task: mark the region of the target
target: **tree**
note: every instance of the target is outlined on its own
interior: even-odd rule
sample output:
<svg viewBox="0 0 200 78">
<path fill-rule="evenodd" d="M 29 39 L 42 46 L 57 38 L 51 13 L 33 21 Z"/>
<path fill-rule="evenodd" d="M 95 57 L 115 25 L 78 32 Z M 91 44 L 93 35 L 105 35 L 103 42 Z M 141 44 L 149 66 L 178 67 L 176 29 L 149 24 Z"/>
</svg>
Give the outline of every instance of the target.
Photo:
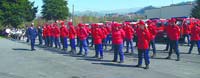
<svg viewBox="0 0 200 78">
<path fill-rule="evenodd" d="M 3 25 L 5 26 L 10 25 L 14 27 L 16 27 L 21 24 L 23 23 L 21 22 L 31 21 L 36 17 L 37 9 L 37 7 L 33 7 L 34 3 L 35 2 L 29 2 L 29 0 L 0 0 L 0 20 L 1 20 Z"/>
<path fill-rule="evenodd" d="M 43 0 L 44 5 L 42 7 L 42 17 L 47 20 L 62 20 L 67 18 L 69 14 L 69 11 L 67 5 L 68 4 L 66 0 Z"/>
<path fill-rule="evenodd" d="M 193 8 L 192 13 L 191 15 L 196 18 L 199 18 L 200 20 L 200 0 L 196 0 L 196 4 L 198 4 Z"/>
</svg>

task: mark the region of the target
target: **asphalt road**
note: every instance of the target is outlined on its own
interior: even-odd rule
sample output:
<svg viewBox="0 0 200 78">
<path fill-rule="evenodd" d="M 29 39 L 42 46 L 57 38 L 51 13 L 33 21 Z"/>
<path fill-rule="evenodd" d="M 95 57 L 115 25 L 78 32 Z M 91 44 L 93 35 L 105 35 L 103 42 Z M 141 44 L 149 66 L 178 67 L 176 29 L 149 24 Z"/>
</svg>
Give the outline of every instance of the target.
<svg viewBox="0 0 200 78">
<path fill-rule="evenodd" d="M 86 58 L 77 56 L 73 57 L 68 54 L 62 54 L 62 51 L 57 49 L 51 48 L 46 48 L 39 46 L 36 47 L 37 51 L 30 51 L 30 45 L 26 43 L 23 41 L 17 41 L 6 39 L 0 39 L 0 78 L 200 78 L 200 55 L 197 55 L 197 48 L 195 47 L 193 51 L 193 54 L 187 55 L 189 54 L 186 54 L 189 48 L 188 46 L 180 46 L 181 56 L 181 61 L 177 62 L 176 60 L 175 62 L 176 56 L 177 55 L 173 54 L 172 60 L 167 60 L 162 58 L 164 58 L 168 55 L 167 52 L 161 51 L 165 46 L 161 44 L 157 44 L 156 46 L 158 50 L 158 52 L 157 59 L 151 59 L 150 69 L 149 70 L 145 70 L 142 68 L 137 68 L 133 66 L 137 64 L 137 54 L 125 54 L 125 63 L 122 64 L 110 62 L 113 58 L 113 53 L 111 52 L 105 52 L 105 56 L 103 60 L 93 59 L 95 58 L 89 58 L 94 55 L 94 50 L 90 50 L 89 57 Z M 134 53 L 137 53 L 136 49 Z"/>
</svg>

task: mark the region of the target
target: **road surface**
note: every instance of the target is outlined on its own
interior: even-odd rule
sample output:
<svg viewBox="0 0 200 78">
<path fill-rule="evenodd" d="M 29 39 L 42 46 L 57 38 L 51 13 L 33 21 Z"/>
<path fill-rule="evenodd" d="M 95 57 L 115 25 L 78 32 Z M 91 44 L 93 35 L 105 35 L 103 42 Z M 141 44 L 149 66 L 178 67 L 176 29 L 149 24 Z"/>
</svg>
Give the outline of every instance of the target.
<svg viewBox="0 0 200 78">
<path fill-rule="evenodd" d="M 86 58 L 77 56 L 73 57 L 68 54 L 63 54 L 61 50 L 56 49 L 52 48 L 45 48 L 40 46 L 36 46 L 37 51 L 30 51 L 30 44 L 26 43 L 24 42 L 26 41 L 18 41 L 7 39 L 0 39 L 0 63 L 1 61 L 0 68 L 0 78 L 200 78 L 200 55 L 197 55 L 197 48 L 195 47 L 193 51 L 193 54 L 187 55 L 189 54 L 186 54 L 189 48 L 188 46 L 180 46 L 181 57 L 181 61 L 177 62 L 176 60 L 175 62 L 176 56 L 177 55 L 173 54 L 173 59 L 171 60 L 162 59 L 164 58 L 168 55 L 167 52 L 161 51 L 165 46 L 162 44 L 157 44 L 156 46 L 158 50 L 157 59 L 151 59 L 150 69 L 149 70 L 145 70 L 142 68 L 137 68 L 133 66 L 137 64 L 137 54 L 125 54 L 125 63 L 122 64 L 116 63 L 111 62 L 111 61 L 113 57 L 113 53 L 111 52 L 105 52 L 105 56 L 103 60 L 93 59 L 95 58 L 89 58 L 94 55 L 94 50 L 90 50 L 89 57 Z M 136 49 L 134 53 L 137 53 Z"/>
</svg>

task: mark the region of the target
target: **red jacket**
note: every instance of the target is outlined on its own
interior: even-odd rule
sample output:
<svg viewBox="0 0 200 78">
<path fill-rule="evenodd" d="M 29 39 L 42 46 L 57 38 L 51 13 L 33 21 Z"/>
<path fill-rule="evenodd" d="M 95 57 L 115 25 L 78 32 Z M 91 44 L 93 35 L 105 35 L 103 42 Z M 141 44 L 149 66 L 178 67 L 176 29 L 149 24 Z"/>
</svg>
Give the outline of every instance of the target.
<svg viewBox="0 0 200 78">
<path fill-rule="evenodd" d="M 179 40 L 180 36 L 180 29 L 176 24 L 175 26 L 171 26 L 169 32 L 169 39 L 172 40 Z"/>
<path fill-rule="evenodd" d="M 125 32 L 125 38 L 129 40 L 132 40 L 134 36 L 133 37 L 134 33 L 134 29 L 133 28 L 129 26 L 125 26 L 124 30 Z"/>
<path fill-rule="evenodd" d="M 54 31 L 54 36 L 55 38 L 59 38 L 60 36 L 60 30 L 58 26 L 55 26 Z"/>
<path fill-rule="evenodd" d="M 103 39 L 105 39 L 107 37 L 108 33 L 107 29 L 103 27 L 102 29 L 101 27 L 101 31 L 103 35 Z"/>
<path fill-rule="evenodd" d="M 43 28 L 43 36 L 44 38 L 47 37 L 47 29 L 45 25 Z"/>
<path fill-rule="evenodd" d="M 139 29 L 138 29 L 137 33 L 138 39 L 138 45 L 137 43 L 138 49 L 149 49 L 150 35 L 150 33 L 148 29 L 143 30 Z"/>
<path fill-rule="evenodd" d="M 188 25 L 183 25 L 183 34 L 190 34 L 191 30 L 190 26 Z"/>
<path fill-rule="evenodd" d="M 148 29 L 150 33 L 150 40 L 154 40 L 156 36 L 157 32 L 157 30 L 156 26 L 149 25 L 148 28 Z"/>
<path fill-rule="evenodd" d="M 111 32 L 111 26 L 106 26 L 106 28 L 108 32 L 109 35 Z"/>
<path fill-rule="evenodd" d="M 76 31 L 74 27 L 75 26 L 70 25 L 69 32 L 69 37 L 70 39 L 74 39 L 76 35 Z"/>
<path fill-rule="evenodd" d="M 79 31 L 79 35 L 78 36 L 80 40 L 83 40 L 87 38 L 89 34 L 87 30 L 88 29 L 82 28 L 80 28 Z"/>
<path fill-rule="evenodd" d="M 113 30 L 112 33 L 112 43 L 115 44 L 123 44 L 123 40 L 125 37 L 125 33 L 123 29 L 118 29 L 120 30 Z"/>
<path fill-rule="evenodd" d="M 88 31 L 86 32 L 90 34 L 91 33 L 91 29 L 87 26 L 84 28 Z"/>
<path fill-rule="evenodd" d="M 165 32 L 166 32 L 168 37 L 169 37 L 170 31 L 170 27 L 172 27 L 168 25 L 168 26 L 165 27 Z"/>
<path fill-rule="evenodd" d="M 76 32 L 78 38 L 80 35 L 80 27 L 76 26 L 76 30 L 77 34 Z"/>
<path fill-rule="evenodd" d="M 50 33 L 50 36 L 53 37 L 54 37 L 54 27 L 50 26 L 50 31 L 49 29 Z"/>
<path fill-rule="evenodd" d="M 46 34 L 47 36 L 51 36 L 51 27 L 49 26 L 47 26 Z"/>
<path fill-rule="evenodd" d="M 102 44 L 103 34 L 102 30 L 100 28 L 96 28 L 92 30 L 96 32 L 92 32 L 92 35 L 94 36 L 92 36 L 94 40 L 94 44 Z"/>
<path fill-rule="evenodd" d="M 200 27 L 194 26 L 191 31 L 191 40 L 197 41 L 200 40 Z"/>
<path fill-rule="evenodd" d="M 63 25 L 60 29 L 60 36 L 63 37 L 67 37 L 68 35 L 68 31 L 65 25 Z"/>
</svg>

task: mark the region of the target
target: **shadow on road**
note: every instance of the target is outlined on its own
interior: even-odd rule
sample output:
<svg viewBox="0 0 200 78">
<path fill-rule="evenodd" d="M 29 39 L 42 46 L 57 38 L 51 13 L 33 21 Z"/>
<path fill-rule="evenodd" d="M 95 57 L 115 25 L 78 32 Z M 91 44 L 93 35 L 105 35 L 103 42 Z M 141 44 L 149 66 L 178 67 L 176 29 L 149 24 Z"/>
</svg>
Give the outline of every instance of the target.
<svg viewBox="0 0 200 78">
<path fill-rule="evenodd" d="M 136 65 L 129 65 L 121 64 L 109 63 L 91 63 L 94 64 L 103 65 L 110 66 L 123 67 L 127 67 L 136 68 L 140 68 L 135 66 Z M 142 68 L 142 67 L 141 66 L 141 68 Z"/>
<path fill-rule="evenodd" d="M 95 61 L 108 62 L 113 62 L 110 60 L 103 60 L 92 58 L 94 59 L 90 58 L 79 58 L 76 60 L 84 60 L 91 61 Z"/>
<path fill-rule="evenodd" d="M 15 50 L 26 51 L 32 51 L 30 49 L 18 48 L 14 48 L 11 50 Z"/>
</svg>

